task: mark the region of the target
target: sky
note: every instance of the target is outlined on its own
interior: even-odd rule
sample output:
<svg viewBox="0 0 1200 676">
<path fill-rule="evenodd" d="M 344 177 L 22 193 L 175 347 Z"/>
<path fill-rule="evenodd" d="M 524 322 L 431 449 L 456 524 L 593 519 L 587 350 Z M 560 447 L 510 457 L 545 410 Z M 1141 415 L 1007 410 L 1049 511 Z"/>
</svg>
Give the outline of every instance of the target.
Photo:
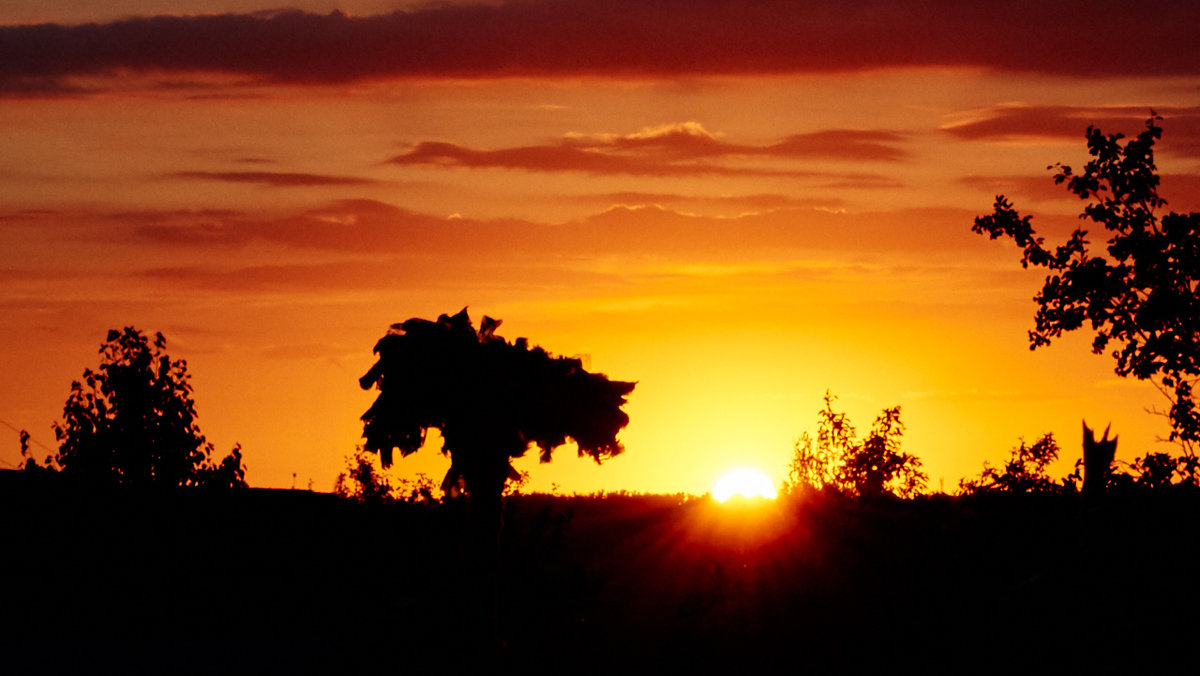
<svg viewBox="0 0 1200 676">
<path fill-rule="evenodd" d="M 373 362 L 372 347 L 394 322 L 460 311 L 504 320 L 497 334 L 585 360 L 591 370 L 638 383 L 626 407 L 625 453 L 599 466 L 563 447 L 543 466 L 532 452 L 518 463 L 533 490 L 703 492 L 733 466 L 755 466 L 782 481 L 797 437 L 814 429 L 826 391 L 864 434 L 884 407 L 901 406 L 905 451 L 921 458 L 933 489 L 950 490 L 1019 443 L 1053 431 L 1063 447 L 1060 475 L 1079 457 L 1081 420 L 1120 434 L 1119 459 L 1170 448 L 1165 419 L 1146 410 L 1167 404 L 1150 384 L 1120 379 L 1083 332 L 1031 353 L 1027 339 L 1043 274 L 1021 269 L 1015 246 L 970 233 L 971 224 L 1003 193 L 1053 242 L 1074 228 L 1083 205 L 1052 180 L 1054 163 L 1082 166 L 1088 126 L 1134 136 L 1154 110 L 1165 119 L 1156 158 L 1169 211 L 1200 211 L 1200 5 L 1172 2 L 920 2 L 729 0 L 311 1 L 281 6 L 249 0 L 116 0 L 109 2 L 9 0 L 0 7 L 0 460 L 4 468 L 20 462 L 18 428 L 32 432 L 36 456 L 55 446 L 53 429 L 74 379 L 96 365 L 107 330 L 127 326 L 165 334 L 169 354 L 188 361 L 200 427 L 221 455 L 240 442 L 251 486 L 329 489 L 362 437 L 359 417 L 374 399 L 356 383 Z M 397 463 L 392 476 L 441 478 L 449 462 L 430 447 Z"/>
</svg>

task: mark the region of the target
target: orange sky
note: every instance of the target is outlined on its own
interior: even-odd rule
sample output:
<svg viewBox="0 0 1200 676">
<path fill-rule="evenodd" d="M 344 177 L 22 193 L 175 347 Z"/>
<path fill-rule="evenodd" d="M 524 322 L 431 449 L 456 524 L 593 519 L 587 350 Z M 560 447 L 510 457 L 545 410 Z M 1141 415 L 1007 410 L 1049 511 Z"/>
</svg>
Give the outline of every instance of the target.
<svg viewBox="0 0 1200 676">
<path fill-rule="evenodd" d="M 306 13 L 270 11 L 248 0 L 173 2 L 126 0 L 100 11 L 83 2 L 13 2 L 0 9 L 0 261 L 0 419 L 49 446 L 72 379 L 94 364 L 107 329 L 128 325 L 166 334 L 169 352 L 190 364 L 201 428 L 222 453 L 242 442 L 251 485 L 329 489 L 362 432 L 358 417 L 373 399 L 356 382 L 373 361 L 371 348 L 392 322 L 460 310 L 502 318 L 505 338 L 524 336 L 556 353 L 587 355 L 593 370 L 640 383 L 630 399 L 625 455 L 598 467 L 563 448 L 549 466 L 527 458 L 534 489 L 704 492 L 728 466 L 753 464 L 782 479 L 795 437 L 814 426 L 827 388 L 863 431 L 884 407 L 901 405 L 906 451 L 922 457 L 935 490 L 1004 457 L 1015 443 L 1053 430 L 1073 463 L 1081 418 L 1118 431 L 1124 458 L 1151 450 L 1167 427 L 1142 409 L 1163 404 L 1149 385 L 1115 379 L 1110 360 L 1090 355 L 1085 334 L 1032 354 L 1025 345 L 1041 275 L 1020 270 L 1016 248 L 969 233 L 1001 191 L 1052 234 L 1069 232 L 1082 205 L 1053 184 L 1047 165 L 1083 163 L 1085 127 L 1135 134 L 1153 108 L 1166 118 L 1157 160 L 1170 210 L 1200 210 L 1200 49 L 1190 35 L 1200 10 L 1178 3 L 1047 3 L 1020 13 L 997 4 L 986 16 L 971 3 L 568 1 L 504 3 L 305 2 L 294 6 Z M 445 472 L 446 460 L 425 451 L 398 464 L 397 475 Z M 18 462 L 17 432 L 0 426 L 0 466 Z"/>
</svg>

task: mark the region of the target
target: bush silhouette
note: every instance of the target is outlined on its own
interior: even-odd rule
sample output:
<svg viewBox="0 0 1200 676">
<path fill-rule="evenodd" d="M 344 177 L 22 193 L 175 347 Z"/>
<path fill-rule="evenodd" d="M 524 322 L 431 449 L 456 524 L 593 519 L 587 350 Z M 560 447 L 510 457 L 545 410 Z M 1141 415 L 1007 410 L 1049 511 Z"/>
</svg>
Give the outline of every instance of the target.
<svg viewBox="0 0 1200 676">
<path fill-rule="evenodd" d="M 433 482 L 424 474 L 418 473 L 415 479 L 400 479 L 398 485 L 393 485 L 387 476 L 376 470 L 374 462 L 376 455 L 365 452 L 360 446 L 354 454 L 346 458 L 346 470 L 336 477 L 333 493 L 342 498 L 356 502 L 375 505 L 397 502 L 420 503 L 434 503 Z"/>
<path fill-rule="evenodd" d="M 816 442 L 806 433 L 796 442 L 789 470 L 788 486 L 792 488 L 807 487 L 818 489 L 830 488 L 859 497 L 878 497 L 889 494 L 904 498 L 914 497 L 924 491 L 928 476 L 922 471 L 919 458 L 901 451 L 900 445 L 904 427 L 900 420 L 900 407 L 886 408 L 876 420 L 869 435 L 861 441 L 856 440 L 856 432 L 845 414 L 833 410 L 834 396 L 827 392 L 824 398 L 824 408 L 819 412 L 818 429 Z"/>
<path fill-rule="evenodd" d="M 1019 445 L 1011 450 L 1010 457 L 1000 469 L 985 462 L 980 476 L 975 479 L 964 479 L 960 481 L 960 492 L 966 494 L 997 492 L 1012 493 L 1054 493 L 1073 492 L 1076 484 L 1074 474 L 1062 480 L 1055 480 L 1046 474 L 1047 466 L 1058 458 L 1060 448 L 1052 433 L 1047 433 L 1031 445 L 1027 445 L 1023 438 L 1019 440 Z"/>
</svg>

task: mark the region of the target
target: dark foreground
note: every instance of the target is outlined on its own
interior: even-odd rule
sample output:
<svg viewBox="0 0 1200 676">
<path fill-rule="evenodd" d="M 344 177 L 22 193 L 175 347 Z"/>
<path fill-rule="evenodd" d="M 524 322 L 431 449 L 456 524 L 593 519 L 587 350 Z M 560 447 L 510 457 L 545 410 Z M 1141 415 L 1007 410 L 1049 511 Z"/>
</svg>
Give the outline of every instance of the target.
<svg viewBox="0 0 1200 676">
<path fill-rule="evenodd" d="M 741 508 L 669 496 L 521 497 L 510 499 L 502 543 L 498 616 L 493 624 L 475 612 L 461 505 L 368 507 L 305 491 L 82 492 L 48 477 L 39 482 L 8 471 L 0 477 L 0 507 L 5 515 L 0 568 L 0 671 L 195 673 L 257 672 L 406 673 L 418 670 L 630 671 L 644 665 L 709 671 L 727 665 L 749 673 L 778 663 L 795 672 L 913 667 L 942 671 L 1158 670 L 1196 666 L 1200 612 L 1200 494 L 1185 490 L 1112 496 L 1088 507 L 1074 497 L 988 496 L 863 504 L 824 495 Z"/>
</svg>

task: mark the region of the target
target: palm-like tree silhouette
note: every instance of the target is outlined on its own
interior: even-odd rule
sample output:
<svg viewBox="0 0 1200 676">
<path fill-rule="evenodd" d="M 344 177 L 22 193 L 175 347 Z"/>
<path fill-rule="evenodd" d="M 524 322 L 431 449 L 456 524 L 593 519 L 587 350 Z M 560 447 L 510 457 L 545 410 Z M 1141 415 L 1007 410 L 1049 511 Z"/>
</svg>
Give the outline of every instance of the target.
<svg viewBox="0 0 1200 676">
<path fill-rule="evenodd" d="M 510 459 L 523 456 L 532 445 L 538 446 L 541 460 L 548 463 L 554 450 L 573 439 L 581 454 L 599 461 L 623 452 L 616 435 L 630 420 L 622 408 L 636 383 L 610 380 L 605 375 L 587 372 L 578 359 L 552 356 L 540 347 L 529 347 L 524 337 L 510 343 L 494 333 L 501 322 L 486 316 L 476 331 L 465 308 L 454 316 L 442 315 L 436 321 L 414 318 L 396 325 L 374 346 L 379 361 L 359 380 L 362 388 L 379 387 L 379 397 L 363 416 L 365 449 L 380 453 L 383 466 L 391 465 L 394 449 L 407 456 L 420 448 L 429 429 L 439 429 L 444 439 L 443 452 L 451 455 L 452 467 L 443 486 L 447 487 L 461 478 L 474 512 L 498 510 L 502 491 L 511 471 Z"/>
</svg>

